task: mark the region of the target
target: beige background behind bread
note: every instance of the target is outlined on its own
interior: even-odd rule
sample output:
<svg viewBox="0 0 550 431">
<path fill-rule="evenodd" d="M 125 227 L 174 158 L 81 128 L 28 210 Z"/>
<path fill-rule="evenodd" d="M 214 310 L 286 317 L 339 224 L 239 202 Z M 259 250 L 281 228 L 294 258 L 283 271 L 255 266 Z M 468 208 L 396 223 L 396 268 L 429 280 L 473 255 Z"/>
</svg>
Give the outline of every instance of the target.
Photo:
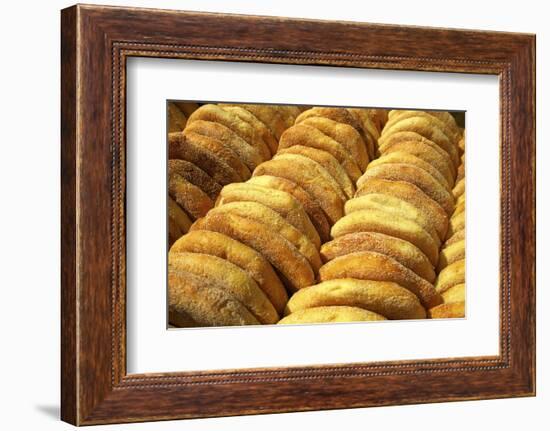
<svg viewBox="0 0 550 431">
<path fill-rule="evenodd" d="M 5 2 L 0 18 L 3 53 L 0 86 L 2 97 L 2 154 L 0 158 L 0 177 L 3 196 L 0 229 L 2 308 L 0 313 L 2 341 L 0 364 L 3 374 L 0 395 L 3 405 L 0 428 L 11 429 L 69 430 L 73 428 L 58 421 L 59 375 L 59 9 L 73 4 L 67 1 L 52 0 L 47 2 Z M 529 424 L 531 429 L 542 429 L 550 420 L 550 367 L 543 364 L 550 362 L 550 318 L 542 311 L 550 309 L 550 273 L 543 263 L 549 259 L 550 226 L 538 223 L 538 398 L 531 398 L 304 413 L 99 427 L 93 429 L 132 430 L 284 430 L 314 428 L 319 430 L 380 428 L 389 429 L 404 427 L 408 430 L 455 430 L 468 431 L 487 426 L 500 430 L 517 430 Z M 544 2 L 534 0 L 485 2 L 467 0 L 443 5 L 438 1 L 360 2 L 356 0 L 341 0 L 337 2 L 315 2 L 288 0 L 241 1 L 233 0 L 160 1 L 147 0 L 115 1 L 101 0 L 106 4 L 332 19 L 528 32 L 537 32 L 537 108 L 539 120 L 550 117 L 550 31 Z M 550 184 L 550 170 L 542 171 L 550 162 L 550 149 L 542 144 L 538 146 L 539 172 L 538 220 L 550 219 L 550 195 L 543 196 L 541 184 Z M 538 143 L 550 142 L 550 126 L 541 120 L 538 125 Z"/>
</svg>

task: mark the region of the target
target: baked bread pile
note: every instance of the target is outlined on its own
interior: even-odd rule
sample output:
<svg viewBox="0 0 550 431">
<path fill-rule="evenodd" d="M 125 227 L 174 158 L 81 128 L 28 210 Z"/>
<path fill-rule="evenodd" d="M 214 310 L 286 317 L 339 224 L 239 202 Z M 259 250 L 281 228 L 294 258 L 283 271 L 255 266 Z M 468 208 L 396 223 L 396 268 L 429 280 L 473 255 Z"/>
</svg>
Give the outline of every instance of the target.
<svg viewBox="0 0 550 431">
<path fill-rule="evenodd" d="M 278 128 L 280 138 L 274 156 L 255 166 L 251 179 L 227 182 L 221 190 L 213 208 L 193 223 L 188 234 L 176 241 L 169 253 L 169 296 L 170 322 L 176 326 L 216 326 L 276 323 L 284 311 L 289 295 L 317 283 L 322 262 L 319 251 L 322 243 L 330 239 L 330 228 L 344 215 L 344 203 L 355 194 L 355 184 L 377 153 L 377 141 L 386 118 L 385 110 L 372 110 L 316 107 L 298 113 L 293 126 L 285 130 Z M 317 310 L 325 319 L 349 321 L 350 316 L 356 319 L 366 314 L 370 317 L 375 314 L 351 306 Z M 196 118 L 220 118 L 209 112 L 204 112 L 206 104 L 193 114 L 179 139 L 185 139 Z M 263 113 L 248 107 L 222 105 L 208 110 L 246 109 L 258 119 Z"/>
<path fill-rule="evenodd" d="M 263 105 L 253 105 L 209 104 L 203 105 L 180 103 L 169 103 L 169 154 L 168 173 L 169 247 L 179 238 L 188 231 L 192 222 L 205 215 L 207 211 L 213 207 L 222 187 L 228 184 L 245 181 L 250 177 L 253 170 L 262 162 L 270 159 L 277 149 L 279 139 L 284 130 L 291 126 L 301 111 L 295 107 Z"/>
<path fill-rule="evenodd" d="M 465 158 L 463 153 L 461 157 L 461 163 L 459 167 L 456 183 L 452 191 L 456 201 L 454 212 L 451 217 L 445 243 L 441 251 L 437 269 L 438 275 L 435 286 L 443 299 L 443 304 L 432 308 L 429 312 L 431 318 L 459 318 L 465 316 L 465 197 Z M 459 140 L 459 148 L 464 152 L 464 136 Z"/>
<path fill-rule="evenodd" d="M 209 104 L 199 107 L 187 117 L 183 131 L 169 134 L 169 204 L 178 208 L 168 216 L 181 229 L 170 238 L 174 241 L 169 254 L 169 322 L 176 327 L 315 323 L 451 317 L 464 316 L 464 134 L 448 112 L 314 107 L 306 109 L 288 106 Z M 183 223 L 178 211 L 189 218 Z"/>
<path fill-rule="evenodd" d="M 290 298 L 286 308 L 287 316 L 280 323 L 294 323 L 298 321 L 320 321 L 307 309 L 319 309 L 324 319 L 327 307 L 341 307 L 342 313 L 348 313 L 347 307 L 358 307 L 371 313 L 355 317 L 359 320 L 410 319 L 426 318 L 428 310 L 441 304 L 444 300 L 435 285 L 440 246 L 448 234 L 449 220 L 456 208 L 453 193 L 460 157 L 459 143 L 461 132 L 451 115 L 445 112 L 390 111 L 378 142 L 379 157 L 369 163 L 364 173 L 356 182 L 357 189 L 353 198 L 344 203 L 344 215 L 331 228 L 331 240 L 321 246 L 321 256 L 324 263 L 319 272 L 319 284 L 301 290 Z"/>
</svg>

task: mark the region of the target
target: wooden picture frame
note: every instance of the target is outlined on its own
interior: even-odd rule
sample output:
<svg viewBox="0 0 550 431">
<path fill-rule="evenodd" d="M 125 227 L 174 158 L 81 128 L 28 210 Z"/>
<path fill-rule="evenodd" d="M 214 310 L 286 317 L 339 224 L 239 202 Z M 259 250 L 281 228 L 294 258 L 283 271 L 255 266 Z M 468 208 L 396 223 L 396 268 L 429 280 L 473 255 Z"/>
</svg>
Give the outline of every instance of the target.
<svg viewBox="0 0 550 431">
<path fill-rule="evenodd" d="M 535 35 L 340 22 L 78 5 L 62 11 L 61 41 L 62 75 L 61 219 L 62 235 L 61 416 L 64 421 L 79 425 L 359 407 L 526 396 L 535 395 Z M 125 335 L 125 63 L 132 56 L 355 67 L 362 68 L 490 74 L 500 77 L 501 187 L 500 355 L 488 357 L 469 357 L 341 365 L 148 374 L 126 374 Z"/>
</svg>

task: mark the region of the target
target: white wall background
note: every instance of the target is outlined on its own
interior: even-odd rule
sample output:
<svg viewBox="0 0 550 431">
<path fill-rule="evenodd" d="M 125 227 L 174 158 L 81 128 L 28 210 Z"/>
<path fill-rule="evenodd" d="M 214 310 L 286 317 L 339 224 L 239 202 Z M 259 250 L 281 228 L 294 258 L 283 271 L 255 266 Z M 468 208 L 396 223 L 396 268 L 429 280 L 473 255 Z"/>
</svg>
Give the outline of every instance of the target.
<svg viewBox="0 0 550 431">
<path fill-rule="evenodd" d="M 65 1 L 4 2 L 0 19 L 2 58 L 0 70 L 0 189 L 1 193 L 0 232 L 0 311 L 1 327 L 0 368 L 2 375 L 0 383 L 0 427 L 8 430 L 29 429 L 54 430 L 71 428 L 58 420 L 59 378 L 59 94 L 59 10 L 72 3 Z M 538 332 L 538 397 L 531 398 L 272 415 L 98 427 L 102 429 L 168 430 L 173 429 L 198 430 L 263 430 L 310 428 L 321 430 L 405 427 L 409 430 L 470 430 L 488 426 L 499 430 L 547 429 L 550 418 L 548 411 L 550 400 L 550 320 L 545 312 L 550 306 L 550 295 L 545 292 L 550 276 L 543 263 L 549 259 L 543 244 L 550 241 L 550 231 L 542 222 L 550 217 L 550 200 L 542 185 L 550 183 L 550 169 L 543 170 L 550 162 L 550 151 L 544 143 L 550 138 L 548 93 L 550 81 L 550 30 L 545 2 L 535 0 L 487 2 L 465 0 L 457 2 L 395 0 L 391 2 L 362 2 L 355 0 L 340 0 L 336 2 L 311 2 L 291 0 L 238 1 L 208 0 L 154 0 L 104 1 L 108 4 L 282 16 L 526 32 L 537 33 L 537 96 L 538 184 Z"/>
</svg>

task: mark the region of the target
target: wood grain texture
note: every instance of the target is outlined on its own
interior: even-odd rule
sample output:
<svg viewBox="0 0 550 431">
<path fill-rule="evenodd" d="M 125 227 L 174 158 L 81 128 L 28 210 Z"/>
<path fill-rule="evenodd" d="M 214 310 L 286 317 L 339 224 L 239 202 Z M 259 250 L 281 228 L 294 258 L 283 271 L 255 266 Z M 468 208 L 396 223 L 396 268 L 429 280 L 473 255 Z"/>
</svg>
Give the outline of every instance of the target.
<svg viewBox="0 0 550 431">
<path fill-rule="evenodd" d="M 75 6 L 62 11 L 62 420 L 78 425 L 102 423 L 341 408 L 534 395 L 535 382 L 535 183 L 534 102 L 535 38 L 531 35 L 292 19 L 91 6 Z M 501 309 L 501 349 L 498 357 L 468 358 L 281 368 L 127 375 L 125 363 L 125 136 L 126 58 L 134 56 L 317 65 L 495 74 L 501 77 Z M 259 391 L 263 397 L 249 396 Z"/>
</svg>

